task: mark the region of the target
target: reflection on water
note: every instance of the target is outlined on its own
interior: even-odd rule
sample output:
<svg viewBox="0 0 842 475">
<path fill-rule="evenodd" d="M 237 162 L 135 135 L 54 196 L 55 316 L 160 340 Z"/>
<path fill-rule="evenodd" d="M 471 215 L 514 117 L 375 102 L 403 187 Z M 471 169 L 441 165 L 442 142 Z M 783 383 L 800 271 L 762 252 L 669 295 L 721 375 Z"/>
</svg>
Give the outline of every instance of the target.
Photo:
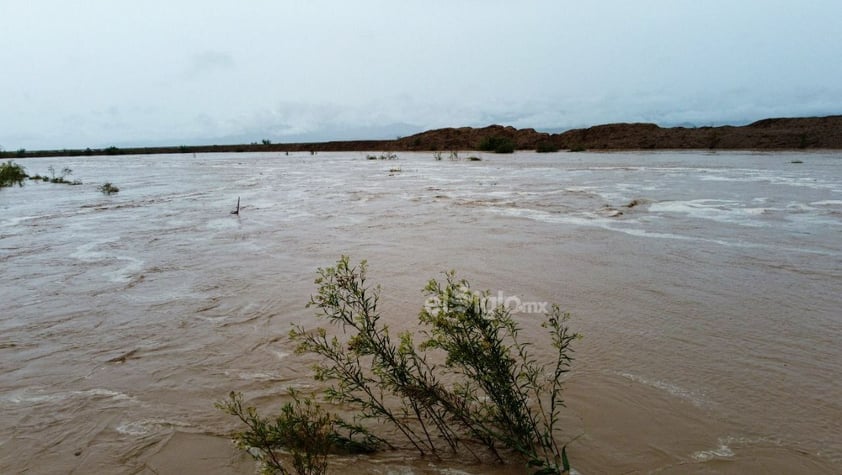
<svg viewBox="0 0 842 475">
<path fill-rule="evenodd" d="M 69 471 L 250 473 L 254 466 L 220 437 L 236 425 L 211 406 L 234 388 L 265 409 L 275 407 L 285 387 L 316 389 L 306 362 L 294 354 L 285 336 L 292 323 L 311 322 L 312 312 L 302 307 L 313 290 L 314 271 L 344 254 L 369 260 L 373 280 L 384 284 L 384 310 L 392 328 L 410 328 L 423 301 L 420 290 L 427 279 L 454 267 L 475 286 L 533 301 L 554 301 L 574 314 L 573 326 L 584 334 L 567 390 L 566 436 L 575 466 L 585 473 L 662 470 L 671 473 L 714 471 L 838 472 L 842 466 L 842 441 L 836 421 L 842 420 L 842 296 L 842 158 L 839 154 L 655 153 L 485 155 L 482 162 L 437 162 L 428 154 L 401 154 L 399 173 L 390 173 L 396 162 L 367 161 L 362 153 L 316 155 L 240 154 L 28 159 L 22 162 L 32 174 L 51 166 L 69 166 L 86 185 L 69 187 L 38 183 L 0 191 L 0 292 L 0 472 L 65 473 Z M 353 464 L 359 469 L 437 473 L 449 465 L 471 473 L 520 473 L 520 467 L 481 467 L 419 459 L 407 451 L 356 459 L 336 459 L 334 465 Z M 97 192 L 98 183 L 114 182 L 122 191 L 110 197 Z M 539 332 L 538 322 L 522 314 L 526 334 Z M 229 214 L 239 196 L 243 205 L 239 216 Z"/>
</svg>

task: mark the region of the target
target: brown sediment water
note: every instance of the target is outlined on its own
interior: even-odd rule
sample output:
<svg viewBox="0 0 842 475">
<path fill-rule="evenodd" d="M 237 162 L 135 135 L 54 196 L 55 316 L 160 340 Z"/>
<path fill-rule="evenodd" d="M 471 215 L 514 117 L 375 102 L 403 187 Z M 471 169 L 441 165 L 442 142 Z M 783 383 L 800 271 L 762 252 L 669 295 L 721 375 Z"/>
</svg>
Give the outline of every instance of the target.
<svg viewBox="0 0 842 475">
<path fill-rule="evenodd" d="M 427 280 L 453 268 L 476 288 L 524 302 L 555 302 L 574 315 L 570 326 L 583 334 L 567 384 L 563 434 L 574 467 L 581 473 L 659 472 L 670 473 L 839 473 L 842 463 L 842 153 L 686 153 L 520 154 L 482 156 L 482 161 L 436 161 L 428 153 L 402 153 L 396 161 L 367 160 L 361 153 L 277 154 L 218 154 L 26 159 L 20 162 L 32 174 L 46 172 L 48 166 L 72 168 L 81 187 L 38 183 L 0 190 L 0 473 L 253 473 L 255 465 L 224 438 L 238 424 L 212 407 L 234 389 L 265 410 L 279 407 L 287 387 L 315 390 L 307 358 L 295 355 L 286 335 L 293 322 L 315 327 L 312 309 L 305 309 L 317 267 L 332 265 L 341 254 L 369 261 L 371 282 L 381 283 L 384 318 L 394 329 L 412 328 L 424 300 L 421 290 Z M 337 457 L 330 462 L 334 472 L 349 467 L 365 472 L 440 473 L 451 467 L 468 473 L 522 473 L 522 465 L 479 465 L 420 457 L 407 449 L 363 457 Z M 540 339 L 539 315 L 517 313 L 528 338 Z M 109 180 L 121 190 L 106 197 L 96 187 Z M 241 197 L 240 215 L 229 214 Z"/>
</svg>

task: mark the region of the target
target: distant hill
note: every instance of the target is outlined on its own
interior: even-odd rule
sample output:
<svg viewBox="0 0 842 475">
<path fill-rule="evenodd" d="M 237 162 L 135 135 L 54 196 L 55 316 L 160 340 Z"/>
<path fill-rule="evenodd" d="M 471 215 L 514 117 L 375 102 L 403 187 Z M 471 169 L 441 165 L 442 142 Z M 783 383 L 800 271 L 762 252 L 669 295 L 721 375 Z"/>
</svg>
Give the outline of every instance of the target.
<svg viewBox="0 0 842 475">
<path fill-rule="evenodd" d="M 556 134 L 541 133 L 531 129 L 517 129 L 495 125 L 483 128 L 437 129 L 397 140 L 401 150 L 440 150 L 476 148 L 479 143 L 488 137 L 505 137 L 514 141 L 517 149 L 535 149 L 541 143 L 549 143 L 560 149 L 617 150 L 684 149 L 778 150 L 789 149 L 842 149 L 842 115 L 829 117 L 765 119 L 745 126 L 698 127 L 694 128 L 682 127 L 662 128 L 655 124 L 643 123 L 623 123 L 600 125 L 583 129 L 575 129 Z"/>
<path fill-rule="evenodd" d="M 298 143 L 189 146 L 68 150 L 31 151 L 7 151 L 0 154 L 4 158 L 21 158 L 29 156 L 96 155 L 227 152 L 376 151 L 422 151 L 477 150 L 484 141 L 491 139 L 509 139 L 517 150 L 533 150 L 540 148 L 547 150 L 653 150 L 676 149 L 767 150 L 842 149 L 842 115 L 824 117 L 764 119 L 745 126 L 693 127 L 674 127 L 664 128 L 648 123 L 618 123 L 571 130 L 555 134 L 538 132 L 533 129 L 516 129 L 510 126 L 492 125 L 481 128 L 468 127 L 436 129 L 393 140 L 369 140 Z"/>
</svg>

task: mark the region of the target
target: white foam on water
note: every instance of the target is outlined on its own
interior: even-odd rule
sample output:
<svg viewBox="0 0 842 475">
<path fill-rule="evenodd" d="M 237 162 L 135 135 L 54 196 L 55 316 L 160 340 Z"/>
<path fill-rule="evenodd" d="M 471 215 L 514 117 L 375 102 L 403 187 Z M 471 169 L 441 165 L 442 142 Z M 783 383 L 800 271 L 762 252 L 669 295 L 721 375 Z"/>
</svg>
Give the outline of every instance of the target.
<svg viewBox="0 0 842 475">
<path fill-rule="evenodd" d="M 692 454 L 692 458 L 698 461 L 708 461 L 717 458 L 727 458 L 732 457 L 735 455 L 729 446 L 725 444 L 720 442 L 720 445 L 716 448 L 708 450 L 698 451 Z"/>
<path fill-rule="evenodd" d="M 664 391 L 674 396 L 688 401 L 699 408 L 705 405 L 704 398 L 699 395 L 694 391 L 688 390 L 671 383 L 659 380 L 651 380 L 638 375 L 626 372 L 617 372 L 618 375 L 635 382 Z"/>
<path fill-rule="evenodd" d="M 123 256 L 112 253 L 96 250 L 100 245 L 116 242 L 120 238 L 109 238 L 111 239 L 102 240 L 81 245 L 77 247 L 70 257 L 87 262 L 96 262 L 110 259 L 122 261 L 127 261 L 126 265 L 116 270 L 103 272 L 102 275 L 112 282 L 128 282 L 143 269 L 144 261 L 130 256 Z"/>
<path fill-rule="evenodd" d="M 240 370 L 225 370 L 224 373 L 227 377 L 234 377 L 241 380 L 250 381 L 281 381 L 286 379 L 276 373 L 262 372 L 252 372 Z"/>
<path fill-rule="evenodd" d="M 641 229 L 633 228 L 622 228 L 610 226 L 607 226 L 603 228 L 637 237 L 644 237 L 679 240 L 696 241 L 709 242 L 727 246 L 732 245 L 732 244 L 725 241 L 708 239 L 670 233 L 666 233 L 652 232 Z"/>
<path fill-rule="evenodd" d="M 766 249 L 772 251 L 832 256 L 842 256 L 842 252 L 822 249 L 815 249 L 800 247 L 793 247 L 778 245 L 771 245 L 741 241 L 733 241 L 670 233 L 654 232 L 639 228 L 640 221 L 632 219 L 624 219 L 608 218 L 593 214 L 572 215 L 553 213 L 525 208 L 510 208 L 488 207 L 489 212 L 554 224 L 567 224 L 586 227 L 594 227 L 638 237 L 703 242 L 715 244 L 727 247 Z M 827 224 L 818 217 L 805 217 L 804 221 Z M 751 208 L 749 213 L 758 213 L 757 209 Z M 837 221 L 827 222 L 833 224 L 841 224 Z M 769 208 L 761 208 L 765 211 Z"/>
<path fill-rule="evenodd" d="M 117 283 L 130 281 L 135 276 L 143 269 L 144 261 L 142 260 L 131 257 L 125 257 L 117 256 L 116 259 L 129 262 L 127 265 L 117 270 L 103 273 L 103 274 L 109 281 Z"/>
<path fill-rule="evenodd" d="M 470 472 L 466 472 L 466 471 L 449 468 L 441 468 L 437 471 L 445 475 L 471 475 Z"/>
<path fill-rule="evenodd" d="M 269 350 L 276 358 L 280 360 L 285 358 L 290 355 L 290 353 L 282 351 L 276 350 Z"/>
<path fill-rule="evenodd" d="M 235 229 L 241 227 L 237 219 L 237 216 L 233 215 L 232 216 L 224 218 L 209 220 L 211 221 L 206 222 L 204 228 L 208 230 L 222 230 Z"/>
<path fill-rule="evenodd" d="M 42 390 L 37 390 L 25 389 L 21 391 L 16 391 L 0 396 L 0 401 L 5 401 L 14 404 L 44 404 L 55 403 L 71 399 L 81 398 L 86 399 L 95 399 L 99 398 L 120 401 L 128 401 L 134 399 L 127 394 L 102 388 L 94 388 L 87 390 L 79 390 L 51 393 L 47 393 Z"/>
<path fill-rule="evenodd" d="M 732 448 L 734 446 L 742 447 L 749 446 L 772 446 L 777 447 L 781 445 L 780 441 L 763 437 L 751 437 L 728 436 L 718 438 L 717 442 L 718 446 L 716 448 L 694 452 L 691 456 L 695 460 L 703 462 L 715 459 L 728 458 L 733 457 L 735 454 Z"/>
<path fill-rule="evenodd" d="M 655 202 L 649 205 L 649 212 L 657 213 L 683 214 L 695 219 L 704 219 L 747 226 L 762 226 L 766 224 L 752 219 L 774 210 L 772 208 L 754 207 L 741 207 L 739 202 L 727 200 L 699 199 L 695 200 Z"/>
<path fill-rule="evenodd" d="M 820 201 L 817 201 L 809 203 L 812 206 L 842 206 L 842 200 L 824 200 Z"/>
<path fill-rule="evenodd" d="M 119 238 L 111 238 L 109 239 L 101 240 L 84 244 L 77 247 L 75 252 L 71 253 L 69 257 L 85 261 L 93 261 L 102 260 L 110 256 L 106 253 L 101 251 L 96 251 L 95 249 L 104 244 L 115 242 Z"/>
<path fill-rule="evenodd" d="M 25 216 L 10 218 L 4 220 L 0 223 L 0 227 L 12 227 L 24 222 L 27 221 L 36 219 L 46 217 L 46 215 L 36 215 L 32 216 Z"/>
<path fill-rule="evenodd" d="M 768 183 L 774 185 L 779 185 L 808 188 L 818 190 L 825 190 L 835 192 L 840 192 L 840 188 L 838 184 L 830 183 L 822 181 L 816 178 L 800 176 L 789 176 L 778 174 L 780 172 L 760 170 L 719 170 L 718 172 L 710 174 L 701 175 L 699 179 L 703 181 L 744 182 L 753 182 Z M 736 176 L 732 174 L 741 172 L 745 174 L 741 176 Z"/>
<path fill-rule="evenodd" d="M 142 436 L 154 433 L 167 432 L 175 428 L 188 428 L 193 426 L 182 422 L 159 419 L 143 419 L 135 421 L 125 421 L 120 423 L 115 429 L 119 433 L 132 436 Z"/>
</svg>

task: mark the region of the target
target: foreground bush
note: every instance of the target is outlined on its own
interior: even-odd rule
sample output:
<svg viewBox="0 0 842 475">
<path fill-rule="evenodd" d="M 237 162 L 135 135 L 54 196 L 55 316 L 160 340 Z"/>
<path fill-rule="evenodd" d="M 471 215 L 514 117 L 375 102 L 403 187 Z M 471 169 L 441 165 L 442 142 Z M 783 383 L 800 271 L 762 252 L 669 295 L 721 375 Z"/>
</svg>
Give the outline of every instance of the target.
<svg viewBox="0 0 842 475">
<path fill-rule="evenodd" d="M 381 321 L 378 310 L 379 288 L 367 286 L 365 260 L 355 267 L 343 256 L 334 267 L 318 270 L 318 290 L 308 305 L 318 309 L 317 317 L 337 327 L 341 336 L 330 336 L 324 327 L 309 331 L 298 325 L 289 333 L 299 352 L 320 355 L 321 361 L 315 368 L 315 379 L 331 384 L 324 393 L 325 401 L 356 409 L 356 420 L 390 424 L 419 455 L 450 453 L 474 457 L 478 462 L 492 458 L 500 462 L 514 458 L 541 474 L 557 474 L 569 471 L 565 448 L 556 441 L 559 435 L 558 418 L 563 405 L 561 379 L 571 363 L 571 342 L 578 336 L 565 326 L 569 317 L 554 306 L 545 316 L 544 325 L 554 356 L 551 364 L 540 364 L 530 351 L 532 345 L 518 339 L 519 326 L 505 307 L 487 308 L 487 294 L 472 292 L 468 283 L 449 272 L 443 282 L 431 280 L 424 289 L 429 298 L 419 317 L 422 342 L 416 345 L 413 334 L 408 332 L 393 336 Z M 281 449 L 295 454 L 302 449 L 290 441 L 301 427 L 284 423 L 285 419 L 264 419 L 251 408 L 243 409 L 240 400 L 234 397 L 222 407 L 246 423 L 248 430 L 235 436 L 238 442 L 271 470 L 286 474 L 280 463 Z M 328 437 L 304 448 L 314 452 L 314 461 L 340 446 L 367 450 L 382 447 L 396 448 L 399 443 L 371 435 L 362 426 L 348 424 L 334 416 L 317 412 L 304 415 L 308 422 L 323 428 Z M 283 417 L 302 405 L 313 408 L 314 402 L 295 399 L 282 412 Z M 321 461 L 312 468 L 297 473 L 320 473 Z M 349 432 L 340 438 L 337 429 Z M 343 445 L 325 441 L 344 440 Z"/>
</svg>

